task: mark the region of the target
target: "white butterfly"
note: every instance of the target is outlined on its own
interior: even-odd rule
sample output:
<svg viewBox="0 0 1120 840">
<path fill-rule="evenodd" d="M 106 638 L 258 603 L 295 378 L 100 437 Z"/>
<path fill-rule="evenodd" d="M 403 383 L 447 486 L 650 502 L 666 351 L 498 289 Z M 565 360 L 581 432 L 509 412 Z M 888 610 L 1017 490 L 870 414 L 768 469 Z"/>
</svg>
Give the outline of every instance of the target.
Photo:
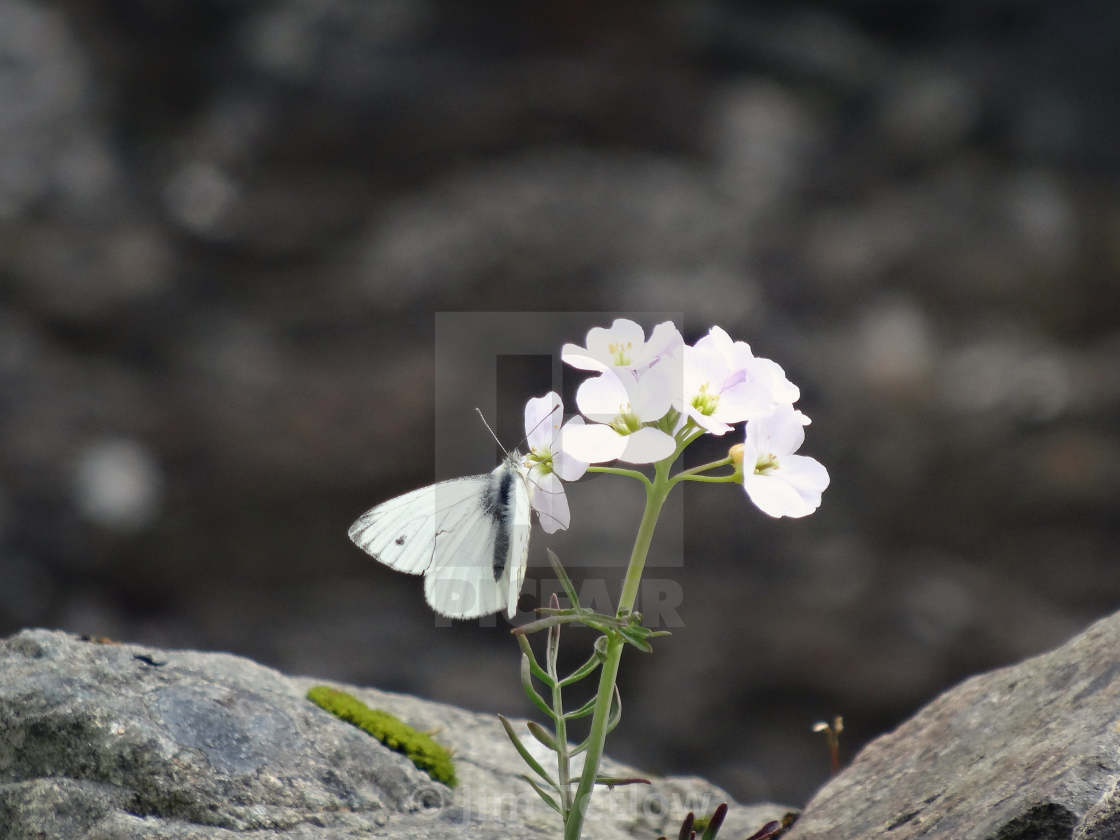
<svg viewBox="0 0 1120 840">
<path fill-rule="evenodd" d="M 396 497 L 365 512 L 348 529 L 351 540 L 374 559 L 400 572 L 425 575 L 425 600 L 439 614 L 453 618 L 466 619 L 487 615 L 504 608 L 513 619 L 526 570 L 531 523 L 530 513 L 532 494 L 520 454 L 514 451 L 490 473 L 443 481 Z"/>
</svg>

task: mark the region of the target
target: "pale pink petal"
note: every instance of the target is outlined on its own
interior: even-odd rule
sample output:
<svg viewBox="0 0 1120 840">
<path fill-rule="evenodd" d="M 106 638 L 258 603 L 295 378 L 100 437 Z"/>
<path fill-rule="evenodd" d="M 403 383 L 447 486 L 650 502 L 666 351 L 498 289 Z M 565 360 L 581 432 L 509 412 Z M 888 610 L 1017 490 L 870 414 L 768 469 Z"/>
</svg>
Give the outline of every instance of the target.
<svg viewBox="0 0 1120 840">
<path fill-rule="evenodd" d="M 630 463 L 641 464 L 658 462 L 668 457 L 676 450 L 676 442 L 673 437 L 657 429 L 646 427 L 624 437 L 625 449 L 619 458 Z"/>
<path fill-rule="evenodd" d="M 609 365 L 593 356 L 584 348 L 571 343 L 565 343 L 562 348 L 561 357 L 563 362 L 578 369 L 601 372 L 609 369 Z"/>
<path fill-rule="evenodd" d="M 746 427 L 746 436 L 758 451 L 764 454 L 785 455 L 792 454 L 802 445 L 805 436 L 804 427 L 791 405 L 781 405 L 765 416 L 749 421 Z"/>
<path fill-rule="evenodd" d="M 811 504 L 793 487 L 776 474 L 763 475 L 747 474 L 744 479 L 744 487 L 752 502 L 766 514 L 776 518 L 784 516 L 799 518 L 812 513 L 819 504 L 819 495 L 816 504 Z"/>
<path fill-rule="evenodd" d="M 559 478 L 554 473 L 541 474 L 539 470 L 532 470 L 528 476 L 532 493 L 532 508 L 538 512 L 538 520 L 545 533 L 553 533 L 558 530 L 567 529 L 570 524 L 570 511 L 563 486 Z"/>
<path fill-rule="evenodd" d="M 800 398 L 800 392 L 798 387 L 788 380 L 783 369 L 775 362 L 766 358 L 754 358 L 747 369 L 749 376 L 757 381 L 768 390 L 774 402 L 792 404 Z"/>
<path fill-rule="evenodd" d="M 713 326 L 709 331 L 709 333 L 697 341 L 694 346 L 696 348 L 715 352 L 721 355 L 729 355 L 732 351 L 733 343 L 728 333 L 719 326 Z"/>
<path fill-rule="evenodd" d="M 559 396 L 553 391 L 541 397 L 531 398 L 526 404 L 524 412 L 524 421 L 528 447 L 532 450 L 545 451 L 550 450 L 563 420 L 563 405 Z"/>
<path fill-rule="evenodd" d="M 577 388 L 576 403 L 581 413 L 592 421 L 601 422 L 611 422 L 629 407 L 629 397 L 626 387 L 614 372 L 605 372 L 600 375 L 586 380 Z"/>
<path fill-rule="evenodd" d="M 753 381 L 743 380 L 721 392 L 718 405 L 714 416 L 726 423 L 735 424 L 765 414 L 772 406 L 770 393 Z"/>
<path fill-rule="evenodd" d="M 573 426 L 583 426 L 584 422 L 582 417 L 577 416 L 572 418 L 563 426 L 558 435 L 553 448 L 553 470 L 560 478 L 566 481 L 574 481 L 579 479 L 586 471 L 588 463 L 577 459 L 569 454 L 565 445 L 566 436 Z"/>
<path fill-rule="evenodd" d="M 626 448 L 626 437 L 620 435 L 608 426 L 597 424 L 571 426 L 564 431 L 564 450 L 567 455 L 585 463 L 601 463 L 617 459 Z"/>
<path fill-rule="evenodd" d="M 705 415 L 691 406 L 687 407 L 687 415 L 702 428 L 708 433 L 718 436 L 721 436 L 732 430 L 732 426 L 728 425 L 720 420 L 716 415 Z"/>
<path fill-rule="evenodd" d="M 829 486 L 830 477 L 826 468 L 816 460 L 808 456 L 792 455 L 787 455 L 780 458 L 780 468 L 777 473 L 804 496 L 810 498 L 815 494 L 818 504 L 822 493 Z"/>
<path fill-rule="evenodd" d="M 645 343 L 645 335 L 643 327 L 630 319 L 619 318 L 614 320 L 609 328 L 596 327 L 589 330 L 586 339 L 586 346 L 592 355 L 603 360 L 611 360 L 614 354 L 611 349 L 621 345 L 629 345 L 631 352 L 639 352 Z"/>
<path fill-rule="evenodd" d="M 631 411 L 643 422 L 653 422 L 661 419 L 673 406 L 674 396 L 679 393 L 680 384 L 673 366 L 658 364 L 639 373 L 638 378 L 628 383 L 628 394 Z M 623 374 L 624 381 L 627 374 Z"/>
<path fill-rule="evenodd" d="M 672 354 L 684 345 L 684 340 L 675 324 L 669 320 L 655 326 L 646 345 L 645 362 L 652 362 L 654 358 Z"/>
</svg>

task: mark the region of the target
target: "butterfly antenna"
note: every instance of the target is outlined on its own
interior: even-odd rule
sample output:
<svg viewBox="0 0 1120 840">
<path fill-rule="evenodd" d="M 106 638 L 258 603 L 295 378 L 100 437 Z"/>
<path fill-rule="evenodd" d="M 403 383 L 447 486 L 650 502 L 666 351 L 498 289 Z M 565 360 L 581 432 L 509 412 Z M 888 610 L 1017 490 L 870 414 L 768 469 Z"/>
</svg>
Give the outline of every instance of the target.
<svg viewBox="0 0 1120 840">
<path fill-rule="evenodd" d="M 522 438 L 518 445 L 518 447 L 527 442 L 529 436 L 530 436 L 541 426 L 551 419 L 554 414 L 562 407 L 558 404 L 536 424 L 532 428 L 528 430 L 526 435 Z"/>
<path fill-rule="evenodd" d="M 476 411 L 480 417 L 484 425 L 489 432 L 496 443 L 508 459 L 511 455 L 505 448 L 492 428 L 486 419 L 480 408 L 476 407 Z"/>
<path fill-rule="evenodd" d="M 518 448 L 528 440 L 528 437 L 553 416 L 562 406 L 556 405 L 552 410 L 535 425 L 527 433 L 518 443 Z M 510 456 L 509 451 L 505 449 L 498 437 L 486 419 L 480 408 L 476 407 L 476 411 L 479 415 L 487 429 L 499 447 L 505 453 L 506 457 Z"/>
</svg>

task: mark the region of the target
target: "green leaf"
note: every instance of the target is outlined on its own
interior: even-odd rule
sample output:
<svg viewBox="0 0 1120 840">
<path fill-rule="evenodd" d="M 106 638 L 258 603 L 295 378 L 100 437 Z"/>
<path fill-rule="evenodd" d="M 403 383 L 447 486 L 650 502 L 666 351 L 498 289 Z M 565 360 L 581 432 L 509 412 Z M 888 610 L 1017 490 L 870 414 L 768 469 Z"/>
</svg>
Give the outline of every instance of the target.
<svg viewBox="0 0 1120 840">
<path fill-rule="evenodd" d="M 612 777 L 597 775 L 594 783 L 604 785 L 610 788 L 617 786 L 636 784 L 653 784 L 649 779 L 634 777 Z"/>
<path fill-rule="evenodd" d="M 531 674 L 551 688 L 555 686 L 553 679 L 539 664 L 535 657 L 528 639 L 522 635 L 517 635 L 517 639 L 524 656 L 528 658 Z"/>
<path fill-rule="evenodd" d="M 573 612 L 561 614 L 549 615 L 546 617 L 515 628 L 511 631 L 516 635 L 521 635 L 538 632 L 549 628 L 558 624 L 571 623 L 579 623 L 581 620 L 579 616 Z"/>
<path fill-rule="evenodd" d="M 616 684 L 614 687 L 613 700 L 611 708 L 606 725 L 606 733 L 608 734 L 614 730 L 621 720 L 622 708 L 620 692 Z"/>
<path fill-rule="evenodd" d="M 579 600 L 575 588 L 556 554 L 550 549 L 546 549 L 547 556 L 552 567 L 573 608 L 580 608 Z"/>
<path fill-rule="evenodd" d="M 652 647 L 645 639 L 641 633 L 637 633 L 631 628 L 619 628 L 616 631 L 626 642 L 645 653 L 652 653 Z"/>
<path fill-rule="evenodd" d="M 580 707 L 578 709 L 565 713 L 564 720 L 573 720 L 588 716 L 593 713 L 597 697 L 593 697 Z"/>
<path fill-rule="evenodd" d="M 528 751 L 524 746 L 514 731 L 508 719 L 499 714 L 498 716 L 508 736 L 516 749 L 526 763 L 532 769 L 555 790 L 559 791 L 559 786 L 544 769 L 540 764 Z"/>
<path fill-rule="evenodd" d="M 533 685 L 531 680 L 532 668 L 529 657 L 523 654 L 521 661 L 521 680 L 523 689 L 528 698 L 542 711 L 548 716 L 554 720 L 556 719 L 556 714 L 551 707 L 537 691 Z"/>
<path fill-rule="evenodd" d="M 567 818 L 561 808 L 554 798 L 541 787 L 535 780 L 528 776 L 520 773 L 519 777 L 528 783 L 537 793 L 541 797 L 543 801 L 556 811 L 563 818 Z"/>
<path fill-rule="evenodd" d="M 556 665 L 559 655 L 560 631 L 560 626 L 557 625 L 549 628 L 547 632 L 546 649 L 546 660 L 549 673 L 553 675 L 556 673 Z M 553 592 L 550 602 L 550 606 L 559 609 L 559 602 L 557 596 Z"/>
<path fill-rule="evenodd" d="M 555 737 L 542 726 L 538 723 L 534 721 L 527 721 L 527 727 L 530 733 L 541 743 L 545 746 L 554 751 L 559 751 L 559 747 Z"/>
<path fill-rule="evenodd" d="M 603 662 L 603 655 L 596 649 L 585 663 L 558 682 L 559 686 L 566 687 L 580 681 L 594 672 Z"/>
</svg>

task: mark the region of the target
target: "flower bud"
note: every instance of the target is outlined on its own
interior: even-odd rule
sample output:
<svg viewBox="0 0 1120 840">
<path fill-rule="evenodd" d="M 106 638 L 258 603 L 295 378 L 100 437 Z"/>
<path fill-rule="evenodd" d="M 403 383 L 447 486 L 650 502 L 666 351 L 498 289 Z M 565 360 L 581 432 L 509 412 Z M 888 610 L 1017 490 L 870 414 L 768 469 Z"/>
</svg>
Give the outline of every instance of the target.
<svg viewBox="0 0 1120 840">
<path fill-rule="evenodd" d="M 744 444 L 736 444 L 731 446 L 728 452 L 728 456 L 737 468 L 742 466 L 744 455 Z"/>
</svg>

